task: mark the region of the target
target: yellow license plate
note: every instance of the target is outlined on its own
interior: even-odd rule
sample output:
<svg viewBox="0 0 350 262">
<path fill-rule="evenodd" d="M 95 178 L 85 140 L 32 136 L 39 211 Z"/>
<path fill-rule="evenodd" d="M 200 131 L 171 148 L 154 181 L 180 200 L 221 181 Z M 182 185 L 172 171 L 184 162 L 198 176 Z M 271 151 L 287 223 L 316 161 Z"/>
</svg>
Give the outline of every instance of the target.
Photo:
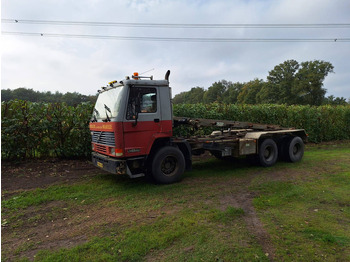
<svg viewBox="0 0 350 262">
<path fill-rule="evenodd" d="M 101 168 L 103 168 L 103 163 L 99 162 L 97 162 L 97 166 Z"/>
</svg>

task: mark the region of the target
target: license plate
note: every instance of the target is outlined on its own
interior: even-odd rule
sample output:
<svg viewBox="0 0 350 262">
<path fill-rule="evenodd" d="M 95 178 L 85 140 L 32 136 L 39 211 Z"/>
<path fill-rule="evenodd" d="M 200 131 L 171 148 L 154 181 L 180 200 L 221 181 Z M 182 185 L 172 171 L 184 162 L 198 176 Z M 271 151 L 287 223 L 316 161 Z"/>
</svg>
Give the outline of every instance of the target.
<svg viewBox="0 0 350 262">
<path fill-rule="evenodd" d="M 97 166 L 101 168 L 103 168 L 103 163 L 99 162 L 97 162 Z"/>
</svg>

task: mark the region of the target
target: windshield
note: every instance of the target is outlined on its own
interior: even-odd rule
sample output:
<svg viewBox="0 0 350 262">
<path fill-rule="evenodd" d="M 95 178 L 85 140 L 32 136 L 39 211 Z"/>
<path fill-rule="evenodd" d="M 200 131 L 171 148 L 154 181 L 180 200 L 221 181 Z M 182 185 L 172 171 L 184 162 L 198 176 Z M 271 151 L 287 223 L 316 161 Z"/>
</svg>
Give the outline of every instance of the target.
<svg viewBox="0 0 350 262">
<path fill-rule="evenodd" d="M 120 108 L 121 94 L 124 87 L 116 87 L 118 88 L 111 89 L 105 92 L 100 93 L 97 99 L 94 110 L 93 109 L 92 120 L 90 121 L 96 121 L 100 120 L 105 121 L 110 121 L 112 117 L 113 118 L 117 116 Z"/>
</svg>

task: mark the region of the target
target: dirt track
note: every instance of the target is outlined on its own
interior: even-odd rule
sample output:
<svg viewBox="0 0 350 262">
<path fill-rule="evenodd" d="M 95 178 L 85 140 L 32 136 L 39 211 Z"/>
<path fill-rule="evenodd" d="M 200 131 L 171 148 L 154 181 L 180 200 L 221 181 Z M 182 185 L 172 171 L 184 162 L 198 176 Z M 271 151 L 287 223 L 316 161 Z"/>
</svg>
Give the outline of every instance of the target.
<svg viewBox="0 0 350 262">
<path fill-rule="evenodd" d="M 22 190 L 26 190 L 45 187 L 50 185 L 62 183 L 72 183 L 85 177 L 92 176 L 105 172 L 94 167 L 89 161 L 83 160 L 65 160 L 51 159 L 49 160 L 37 160 L 18 163 L 9 163 L 3 162 L 1 169 L 1 187 L 2 191 L 9 191 L 7 192 Z"/>
</svg>

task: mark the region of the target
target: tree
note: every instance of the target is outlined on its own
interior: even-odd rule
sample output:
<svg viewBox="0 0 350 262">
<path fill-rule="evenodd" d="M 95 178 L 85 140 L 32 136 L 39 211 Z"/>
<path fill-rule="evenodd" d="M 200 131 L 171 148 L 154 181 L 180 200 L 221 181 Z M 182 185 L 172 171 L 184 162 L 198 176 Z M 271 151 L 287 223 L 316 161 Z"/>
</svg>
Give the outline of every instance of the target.
<svg viewBox="0 0 350 262">
<path fill-rule="evenodd" d="M 38 92 L 34 91 L 33 89 L 29 89 L 22 87 L 12 90 L 13 98 L 35 102 L 36 102 L 39 100 L 38 97 Z"/>
<path fill-rule="evenodd" d="M 259 103 L 295 104 L 321 105 L 324 100 L 326 89 L 322 88 L 324 79 L 329 73 L 333 72 L 333 66 L 331 63 L 319 60 L 303 62 L 300 64 L 294 60 L 288 60 L 276 66 L 269 73 L 267 84 L 261 90 L 257 96 Z"/>
<path fill-rule="evenodd" d="M 322 61 L 314 60 L 316 61 L 309 61 L 301 63 L 301 67 L 296 76 L 297 82 L 296 80 L 292 88 L 292 92 L 295 99 L 295 103 L 299 104 L 320 105 L 323 103 L 326 92 L 326 89 L 322 88 L 324 79 L 328 74 L 333 72 L 334 67 L 331 63 Z"/>
<path fill-rule="evenodd" d="M 261 79 L 255 79 L 255 80 L 245 83 L 242 89 L 237 98 L 237 102 L 241 104 L 256 104 L 257 102 L 257 95 L 265 85 L 265 82 Z"/>
<path fill-rule="evenodd" d="M 72 92 L 68 92 L 62 96 L 62 100 L 68 104 L 69 105 L 73 105 L 75 106 L 83 102 L 85 102 L 87 101 L 86 96 L 83 95 L 76 92 L 70 93 Z"/>
<path fill-rule="evenodd" d="M 60 102 L 65 102 L 69 105 L 75 106 L 83 102 L 87 102 L 96 103 L 97 95 L 92 95 L 88 96 L 80 94 L 76 92 L 63 94 L 57 91 L 54 94 L 49 91 L 45 92 L 34 91 L 33 89 L 22 88 L 18 88 L 13 90 L 8 89 L 4 90 L 1 90 L 1 101 L 7 101 L 11 100 L 16 99 L 34 102 L 47 102 L 51 103 Z"/>
<path fill-rule="evenodd" d="M 9 89 L 2 89 L 1 92 L 1 100 L 4 101 L 8 101 L 13 99 L 13 95 L 11 90 Z"/>
<path fill-rule="evenodd" d="M 182 92 L 174 96 L 173 101 L 174 105 L 175 104 L 187 103 L 184 101 L 186 101 L 186 97 L 188 93 L 189 92 Z"/>
<path fill-rule="evenodd" d="M 227 89 L 223 95 L 223 102 L 227 104 L 233 104 L 237 103 L 238 100 L 238 96 L 242 89 L 244 85 L 243 83 L 235 82 L 237 83 L 227 82 L 230 83 L 227 88 Z"/>
<path fill-rule="evenodd" d="M 203 101 L 203 97 L 205 93 L 205 92 L 204 88 L 200 87 L 194 87 L 189 91 L 188 95 L 186 104 L 187 103 L 191 104 L 202 103 Z"/>
<path fill-rule="evenodd" d="M 347 105 L 347 103 L 346 98 L 342 97 L 334 97 L 333 95 L 329 95 L 331 96 L 326 97 L 323 102 L 323 104 L 332 105 Z"/>
<path fill-rule="evenodd" d="M 186 92 L 182 92 L 174 96 L 173 100 L 174 104 L 181 104 L 179 103 L 191 104 L 202 103 L 203 101 L 203 97 L 205 92 L 204 88 L 200 87 L 192 87 L 190 91 Z"/>
<path fill-rule="evenodd" d="M 222 102 L 223 100 L 223 95 L 227 90 L 230 83 L 225 80 L 221 80 L 221 81 L 213 83 L 208 89 L 205 93 L 203 97 L 204 103 Z"/>
<path fill-rule="evenodd" d="M 267 83 L 261 91 L 258 96 L 258 103 L 274 103 L 281 104 L 285 103 L 289 104 L 293 103 L 292 87 L 293 87 L 295 80 L 295 76 L 299 66 L 298 62 L 294 60 L 288 60 L 276 66 L 275 66 L 273 70 L 269 71 L 269 75 L 267 77 Z"/>
</svg>

